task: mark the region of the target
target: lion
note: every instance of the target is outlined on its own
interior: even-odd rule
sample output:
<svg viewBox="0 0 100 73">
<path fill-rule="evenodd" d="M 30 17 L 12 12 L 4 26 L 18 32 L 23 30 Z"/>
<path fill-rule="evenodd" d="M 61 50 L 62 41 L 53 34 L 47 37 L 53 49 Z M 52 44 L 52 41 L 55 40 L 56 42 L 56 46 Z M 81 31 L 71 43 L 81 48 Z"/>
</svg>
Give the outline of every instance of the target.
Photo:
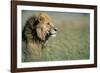
<svg viewBox="0 0 100 73">
<path fill-rule="evenodd" d="M 23 53 L 22 54 L 24 55 L 22 60 L 24 61 L 28 60 L 27 61 L 35 60 L 33 61 L 37 60 L 35 61 L 41 60 L 41 53 L 43 49 L 44 48 L 45 48 L 46 41 L 52 36 L 55 36 L 56 34 L 57 29 L 55 27 L 51 21 L 50 22 L 50 18 L 48 14 L 44 12 L 39 12 L 39 13 L 33 16 L 32 16 L 27 20 L 25 25 L 22 31 L 22 47 Z"/>
</svg>

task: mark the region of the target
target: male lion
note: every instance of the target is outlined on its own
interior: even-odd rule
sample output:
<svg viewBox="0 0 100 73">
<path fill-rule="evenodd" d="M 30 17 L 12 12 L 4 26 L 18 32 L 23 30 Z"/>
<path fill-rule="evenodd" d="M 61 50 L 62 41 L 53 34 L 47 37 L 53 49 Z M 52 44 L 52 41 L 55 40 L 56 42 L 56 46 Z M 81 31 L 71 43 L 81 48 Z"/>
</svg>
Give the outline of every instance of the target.
<svg viewBox="0 0 100 73">
<path fill-rule="evenodd" d="M 23 53 L 23 59 L 21 60 L 26 61 L 30 61 L 35 60 L 33 61 L 37 60 L 35 61 L 41 60 L 41 54 L 42 50 L 45 46 L 46 41 L 48 40 L 50 36 L 54 36 L 56 33 L 56 29 L 52 23 L 50 22 L 50 18 L 46 13 L 42 12 L 41 12 L 36 15 L 29 18 L 26 23 L 23 29 L 22 34 L 22 42 L 23 40 L 22 45 L 22 50 L 23 48 L 22 52 L 23 51 L 22 55 Z"/>
</svg>

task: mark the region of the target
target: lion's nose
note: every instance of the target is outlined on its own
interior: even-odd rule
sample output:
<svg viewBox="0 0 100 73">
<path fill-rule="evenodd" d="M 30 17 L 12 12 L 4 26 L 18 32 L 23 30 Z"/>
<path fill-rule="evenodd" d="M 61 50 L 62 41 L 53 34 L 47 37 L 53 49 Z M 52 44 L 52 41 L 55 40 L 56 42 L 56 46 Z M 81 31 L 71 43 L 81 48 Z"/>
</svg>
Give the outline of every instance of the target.
<svg viewBox="0 0 100 73">
<path fill-rule="evenodd" d="M 57 31 L 57 28 L 54 28 L 55 31 Z"/>
</svg>

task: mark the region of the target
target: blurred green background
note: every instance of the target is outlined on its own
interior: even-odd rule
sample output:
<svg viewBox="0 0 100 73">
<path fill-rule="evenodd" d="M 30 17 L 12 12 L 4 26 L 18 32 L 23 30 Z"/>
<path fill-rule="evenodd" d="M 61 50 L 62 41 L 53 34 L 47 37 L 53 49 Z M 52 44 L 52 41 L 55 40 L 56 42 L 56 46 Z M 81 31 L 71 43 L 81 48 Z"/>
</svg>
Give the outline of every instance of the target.
<svg viewBox="0 0 100 73">
<path fill-rule="evenodd" d="M 52 37 L 48 40 L 46 44 L 46 49 L 45 47 L 42 51 L 41 57 L 38 60 L 33 56 L 32 60 L 29 56 L 30 56 L 30 54 L 27 56 L 24 55 L 24 53 L 22 53 L 22 61 L 25 62 L 43 61 L 53 61 L 70 60 L 76 60 L 89 59 L 90 53 L 90 48 L 89 46 L 90 42 L 89 44 L 90 39 L 89 36 L 90 38 L 90 33 L 89 29 L 90 31 L 89 25 L 90 27 L 90 14 L 88 13 L 83 13 L 61 12 L 45 12 L 50 16 L 51 20 L 51 21 L 55 26 L 58 29 L 56 37 Z M 26 21 L 29 17 L 37 13 L 39 11 L 35 11 L 23 10 L 22 13 L 22 28 L 23 28 Z"/>
</svg>

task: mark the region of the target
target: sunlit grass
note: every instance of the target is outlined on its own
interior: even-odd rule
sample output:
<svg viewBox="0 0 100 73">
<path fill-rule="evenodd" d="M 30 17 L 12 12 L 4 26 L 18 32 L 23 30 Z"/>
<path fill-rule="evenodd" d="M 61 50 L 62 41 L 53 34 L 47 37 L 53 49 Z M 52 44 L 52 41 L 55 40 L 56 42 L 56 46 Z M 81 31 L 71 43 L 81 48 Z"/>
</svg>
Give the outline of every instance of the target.
<svg viewBox="0 0 100 73">
<path fill-rule="evenodd" d="M 79 26 L 73 27 L 72 25 L 68 25 L 64 24 L 57 27 L 59 28 L 58 31 L 57 36 L 53 38 L 49 39 L 48 43 L 47 44 L 47 48 L 44 49 L 43 52 L 44 57 L 43 58 L 48 61 L 48 60 L 52 61 L 53 60 L 74 60 L 85 59 L 89 59 L 89 28 L 86 27 L 88 26 Z"/>
</svg>

